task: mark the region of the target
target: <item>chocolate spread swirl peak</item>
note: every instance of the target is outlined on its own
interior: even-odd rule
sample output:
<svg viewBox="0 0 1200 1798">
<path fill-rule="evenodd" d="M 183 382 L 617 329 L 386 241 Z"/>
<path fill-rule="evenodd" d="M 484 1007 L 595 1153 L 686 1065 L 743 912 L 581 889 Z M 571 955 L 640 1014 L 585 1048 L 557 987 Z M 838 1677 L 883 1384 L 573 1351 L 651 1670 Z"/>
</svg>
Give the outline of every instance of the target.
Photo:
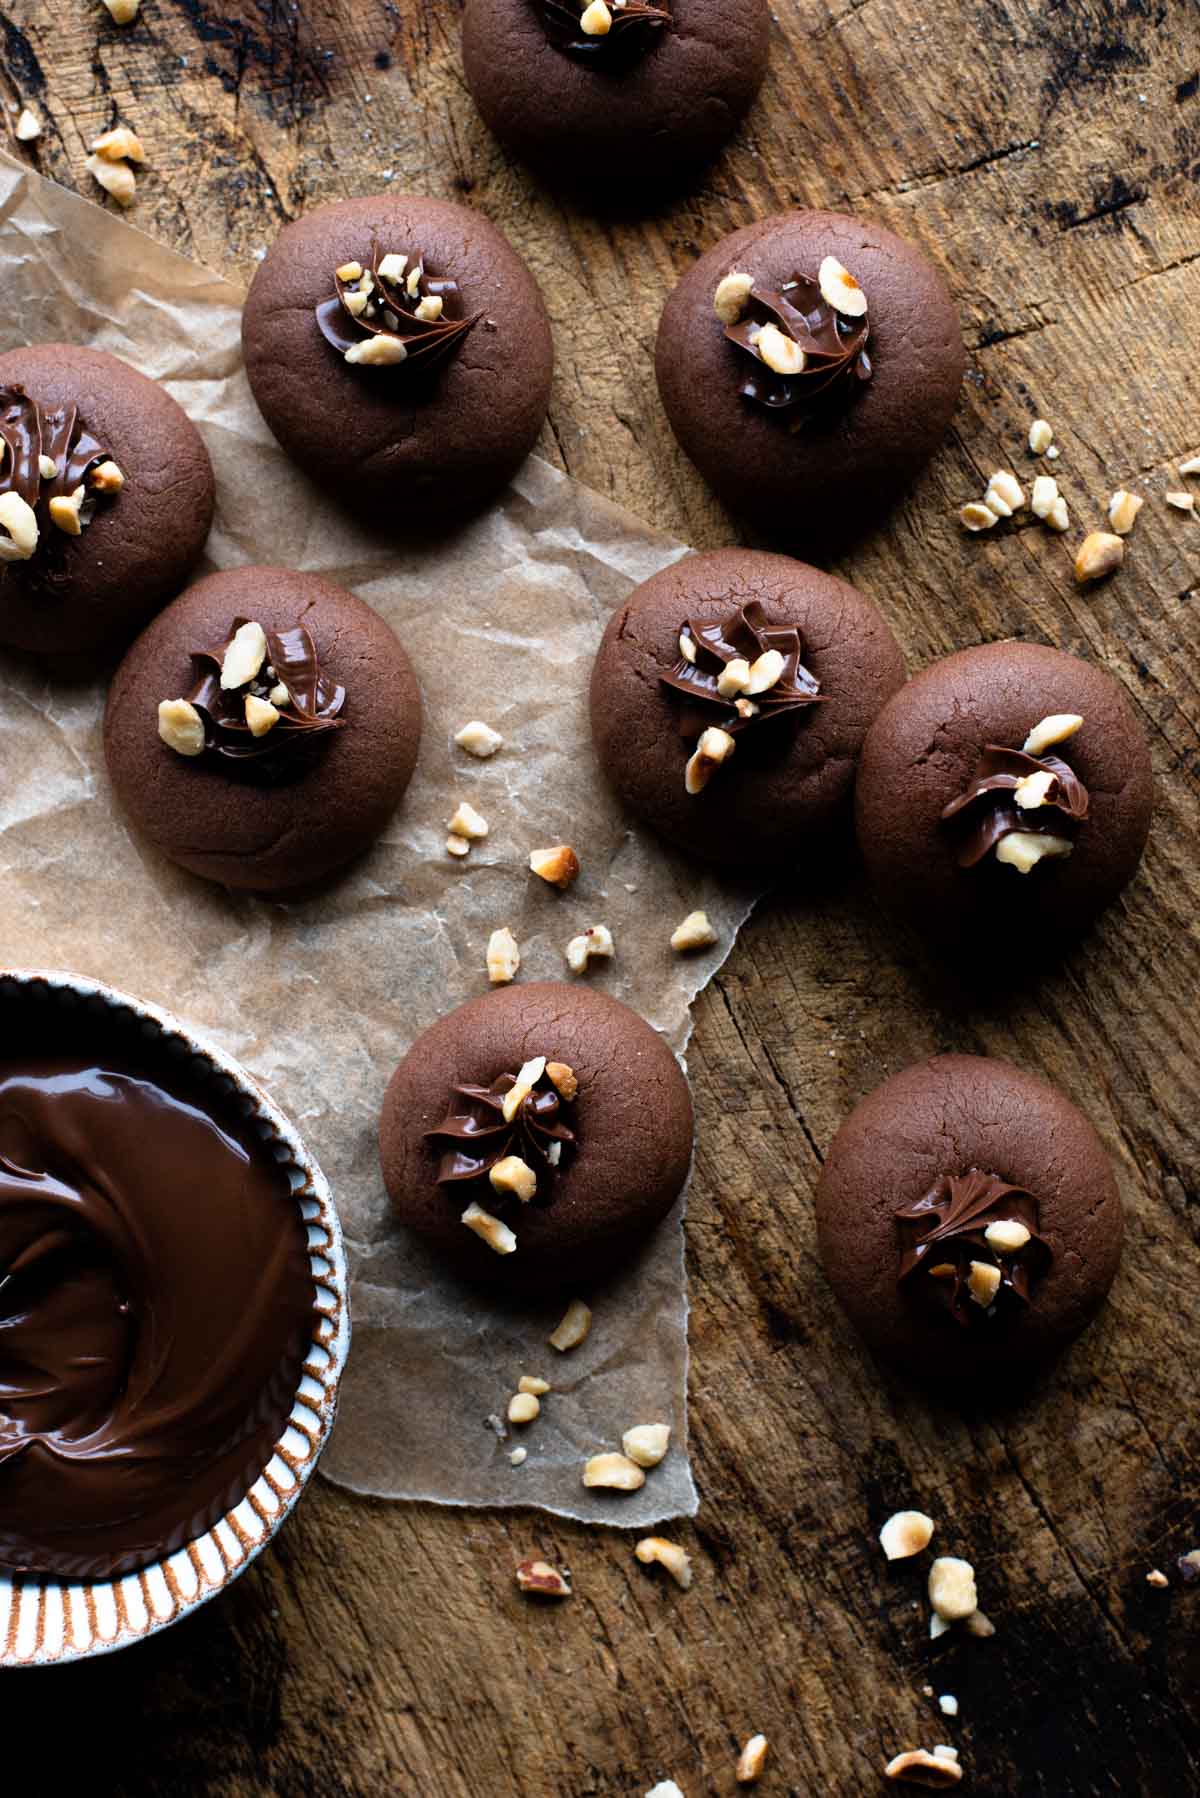
<svg viewBox="0 0 1200 1798">
<path fill-rule="evenodd" d="M 368 266 L 353 260 L 333 270 L 334 293 L 315 308 L 316 323 L 325 339 L 350 364 L 373 368 L 404 365 L 408 374 L 431 371 L 460 350 L 467 336 L 484 314 L 462 314 L 460 289 L 454 279 L 429 273 L 422 253 L 383 252 L 375 242 Z"/>
<path fill-rule="evenodd" d="M 66 536 L 79 536 L 90 521 L 99 502 L 117 496 L 124 484 L 124 475 L 102 442 L 88 430 L 74 405 L 44 409 L 18 382 L 0 388 L 0 562 L 26 561 L 33 556 L 47 525 Z"/>
<path fill-rule="evenodd" d="M 713 307 L 725 327 L 724 335 L 744 356 L 738 390 L 745 398 L 769 410 L 790 415 L 790 429 L 799 430 L 833 402 L 847 402 L 873 372 L 867 346 L 870 335 L 867 295 L 851 273 L 833 256 L 824 258 L 816 275 L 799 271 L 776 288 L 740 271 L 732 271 L 718 284 Z"/>
<path fill-rule="evenodd" d="M 912 1285 L 926 1300 L 944 1308 L 962 1326 L 993 1318 L 1011 1302 L 1028 1304 L 1032 1284 L 1049 1266 L 1052 1251 L 1038 1230 L 1038 1206 L 1032 1194 L 986 1171 L 973 1167 L 963 1174 L 942 1175 L 919 1200 L 895 1213 L 901 1243 L 897 1278 L 902 1285 Z"/>
<path fill-rule="evenodd" d="M 505 1071 L 488 1085 L 465 1084 L 454 1087 L 447 1117 L 425 1134 L 430 1142 L 441 1149 L 436 1182 L 447 1187 L 483 1178 L 508 1157 L 516 1155 L 532 1168 L 557 1169 L 564 1151 L 577 1147 L 577 1133 L 564 1121 L 565 1093 L 574 1091 L 574 1077 L 570 1070 L 540 1058 L 543 1067 L 532 1080 Z M 515 1103 L 511 1097 L 521 1083 L 522 1087 Z M 553 1082 L 557 1071 L 559 1086 Z"/>
<path fill-rule="evenodd" d="M 324 672 L 310 632 L 301 624 L 279 631 L 265 631 L 257 622 L 237 616 L 226 639 L 215 647 L 191 652 L 198 678 L 185 698 L 159 704 L 159 734 L 169 747 L 186 756 L 216 755 L 233 764 L 267 764 L 268 770 L 290 762 L 324 733 L 343 727 L 346 690 Z"/>
<path fill-rule="evenodd" d="M 994 849 L 997 858 L 1027 872 L 1043 858 L 1070 855 L 1077 833 L 1089 815 L 1088 789 L 1069 764 L 1053 753 L 1030 753 L 1045 743 L 1045 728 L 1056 722 L 1046 719 L 1030 733 L 1022 750 L 986 743 L 967 789 L 944 807 L 941 818 L 956 831 L 958 865 L 972 869 Z M 1063 726 L 1072 736 L 1084 720 L 1076 714 L 1063 714 Z"/>
<path fill-rule="evenodd" d="M 557 50 L 596 69 L 616 70 L 631 65 L 652 50 L 672 21 L 669 0 L 654 4 L 647 0 L 534 0 L 549 41 Z"/>
</svg>

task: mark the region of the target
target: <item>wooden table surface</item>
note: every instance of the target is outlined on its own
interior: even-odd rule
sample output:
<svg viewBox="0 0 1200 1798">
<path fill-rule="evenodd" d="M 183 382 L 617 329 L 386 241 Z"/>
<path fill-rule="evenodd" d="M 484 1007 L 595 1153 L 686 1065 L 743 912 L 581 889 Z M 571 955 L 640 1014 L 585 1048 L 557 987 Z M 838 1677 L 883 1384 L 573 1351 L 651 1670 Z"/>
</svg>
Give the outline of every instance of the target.
<svg viewBox="0 0 1200 1798">
<path fill-rule="evenodd" d="M 548 1520 L 359 1502 L 319 1481 L 275 1545 L 222 1601 L 146 1646 L 90 1666 L 8 1676 L 5 1718 L 16 1739 L 52 1742 L 64 1781 L 29 1788 L 150 1795 L 478 1798 L 635 1798 L 668 1775 L 692 1798 L 731 1793 L 738 1741 L 763 1730 L 773 1746 L 763 1793 L 873 1794 L 894 1751 L 947 1740 L 961 1747 L 965 1792 L 995 1795 L 1197 1793 L 1200 1590 L 1184 1591 L 1174 1559 L 1200 1541 L 1195 1375 L 1200 1093 L 1196 1066 L 1200 520 L 1165 506 L 1178 458 L 1200 450 L 1200 18 L 1194 0 L 778 0 L 766 91 L 726 156 L 691 195 L 653 218 L 597 221 L 548 193 L 501 154 L 476 117 L 458 67 L 459 1 L 147 0 L 133 29 L 117 30 L 96 0 L 14 0 L 2 13 L 4 85 L 45 118 L 31 163 L 96 198 L 83 164 L 89 138 L 118 118 L 140 131 L 148 151 L 132 222 L 227 274 L 246 277 L 280 225 L 317 200 L 403 186 L 475 204 L 509 233 L 544 285 L 557 339 L 558 371 L 542 452 L 577 476 L 702 548 L 738 538 L 672 442 L 649 371 L 654 330 L 669 284 L 719 234 L 790 203 L 857 209 L 915 239 L 944 269 L 960 306 L 971 367 L 950 440 L 905 505 L 841 569 L 884 606 L 914 669 L 950 649 L 1016 633 L 1094 658 L 1125 685 L 1148 732 L 1160 785 L 1158 817 L 1143 869 L 1123 901 L 1055 974 L 999 993 L 960 986 L 885 916 L 854 864 L 824 867 L 764 905 L 699 1006 L 691 1062 L 701 1133 L 690 1219 L 692 1445 L 703 1510 L 686 1540 L 697 1575 L 685 1594 L 636 1566 L 629 1537 Z M 1123 1268 L 1104 1316 L 1034 1395 L 1001 1411 L 964 1415 L 880 1372 L 842 1321 L 815 1258 L 810 1196 L 827 1143 L 856 1099 L 909 1060 L 946 1048 L 1005 1055 L 1061 1084 L 1095 1121 L 1118 1167 L 1129 1223 Z M 930 1649 L 920 1573 L 884 1564 L 874 1534 L 890 1511 L 913 1503 L 938 1519 L 937 1546 L 972 1559 L 996 1637 Z M 1026 431 L 1035 413 L 1055 424 L 1074 528 L 1063 540 L 1034 523 L 969 539 L 954 516 L 1001 465 L 1029 476 Z M 1121 484 L 1147 495 L 1122 572 L 1082 595 L 1070 579 L 1073 548 Z M 573 1568 L 576 1596 L 549 1610 L 516 1595 L 513 1564 L 535 1551 Z M 959 1719 L 942 1718 L 924 1687 L 959 1696 Z"/>
</svg>

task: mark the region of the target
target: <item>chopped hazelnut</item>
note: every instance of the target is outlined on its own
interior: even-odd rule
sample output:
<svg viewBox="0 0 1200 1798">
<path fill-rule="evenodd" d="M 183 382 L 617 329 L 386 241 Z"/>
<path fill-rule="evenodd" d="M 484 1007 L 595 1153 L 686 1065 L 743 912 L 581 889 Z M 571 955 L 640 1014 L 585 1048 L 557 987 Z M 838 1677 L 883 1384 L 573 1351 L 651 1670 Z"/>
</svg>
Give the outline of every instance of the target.
<svg viewBox="0 0 1200 1798">
<path fill-rule="evenodd" d="M 119 126 L 111 129 L 93 141 L 90 147 L 92 152 L 108 160 L 116 162 L 127 160 L 143 164 L 146 159 L 143 145 L 136 133 L 126 126 Z"/>
<path fill-rule="evenodd" d="M 976 1590 L 974 1570 L 970 1563 L 960 1558 L 947 1556 L 936 1559 L 931 1566 L 928 1578 L 928 1594 L 933 1610 L 946 1622 L 951 1623 L 969 1617 L 976 1609 Z"/>
<path fill-rule="evenodd" d="M 279 717 L 279 713 L 274 704 L 251 695 L 247 695 L 245 701 L 245 717 L 252 736 L 256 738 L 263 736 L 273 728 Z"/>
<path fill-rule="evenodd" d="M 751 274 L 734 270 L 725 275 L 718 284 L 714 294 L 713 304 L 716 315 L 725 325 L 734 325 L 742 315 L 754 284 Z"/>
<path fill-rule="evenodd" d="M 555 1598 L 564 1598 L 572 1594 L 569 1576 L 541 1559 L 527 1559 L 518 1565 L 515 1572 L 516 1581 L 521 1591 L 544 1597 Z"/>
<path fill-rule="evenodd" d="M 767 691 L 778 682 L 784 672 L 785 662 L 783 655 L 777 650 L 768 650 L 760 655 L 751 666 L 749 672 L 749 678 L 745 691 L 752 696 L 756 696 Z"/>
<path fill-rule="evenodd" d="M 1123 561 L 1125 552 L 1124 538 L 1111 533 L 1097 531 L 1091 533 L 1085 538 L 1076 555 L 1074 566 L 1074 576 L 1077 583 L 1083 585 L 1102 579 L 1117 569 Z"/>
<path fill-rule="evenodd" d="M 958 1783 L 963 1777 L 961 1767 L 955 1759 L 930 1753 L 923 1749 L 914 1749 L 898 1754 L 883 1769 L 886 1778 L 938 1789 L 945 1789 Z"/>
<path fill-rule="evenodd" d="M 472 720 L 462 727 L 456 735 L 454 740 L 457 745 L 473 756 L 479 759 L 488 759 L 500 749 L 504 740 L 501 734 L 481 720 Z"/>
<path fill-rule="evenodd" d="M 1061 534 L 1066 532 L 1070 524 L 1069 514 L 1065 498 L 1059 495 L 1053 501 L 1046 515 L 1045 522 L 1049 528 Z"/>
<path fill-rule="evenodd" d="M 433 322 L 440 319 L 443 311 L 444 301 L 441 295 L 429 295 L 422 298 L 415 310 L 415 317 L 425 322 Z"/>
<path fill-rule="evenodd" d="M 467 802 L 462 800 L 448 825 L 449 830 L 472 841 L 485 839 L 489 832 L 488 822 Z"/>
<path fill-rule="evenodd" d="M 381 279 L 392 284 L 397 284 L 403 279 L 408 261 L 407 255 L 389 251 L 378 263 L 378 273 Z"/>
<path fill-rule="evenodd" d="M 959 510 L 959 520 L 968 531 L 975 533 L 990 529 L 998 522 L 998 517 L 989 506 L 981 502 L 969 502 Z"/>
<path fill-rule="evenodd" d="M 468 855 L 471 847 L 470 841 L 466 838 L 455 833 L 450 833 L 446 839 L 445 846 L 448 853 L 457 858 L 462 858 Z"/>
<path fill-rule="evenodd" d="M 53 480 L 58 472 L 57 462 L 45 453 L 41 453 L 38 458 L 40 475 L 43 480 Z"/>
<path fill-rule="evenodd" d="M 684 631 L 679 634 L 678 647 L 681 658 L 690 664 L 695 666 L 697 653 L 695 642 L 689 633 Z"/>
<path fill-rule="evenodd" d="M 0 538 L 0 561 L 28 560 L 34 554 L 39 538 L 39 528 L 34 510 L 22 496 L 12 489 L 0 494 L 0 526 L 8 534 Z"/>
<path fill-rule="evenodd" d="M 545 1068 L 546 1076 L 562 1098 L 569 1102 L 574 1100 L 578 1092 L 578 1080 L 573 1070 L 566 1064 L 555 1061 L 547 1061 Z"/>
<path fill-rule="evenodd" d="M 1018 808 L 1025 811 L 1038 809 L 1047 803 L 1049 794 L 1057 778 L 1051 770 L 1038 770 L 1031 774 L 1019 778 L 1013 791 L 1013 798 Z"/>
<path fill-rule="evenodd" d="M 995 1264 L 973 1260 L 969 1264 L 967 1285 L 971 1298 L 978 1304 L 985 1309 L 993 1303 L 1001 1282 L 1001 1271 Z"/>
<path fill-rule="evenodd" d="M 750 664 L 745 658 L 735 657 L 723 666 L 717 680 L 717 691 L 721 698 L 735 698 L 746 690 L 750 679 Z"/>
<path fill-rule="evenodd" d="M 551 1386 L 549 1382 L 539 1376 L 522 1375 L 518 1383 L 518 1391 L 540 1397 L 551 1391 Z"/>
<path fill-rule="evenodd" d="M 888 1561 L 910 1558 L 920 1552 L 928 1545 L 935 1528 L 933 1520 L 919 1511 L 911 1510 L 894 1513 L 885 1523 L 879 1533 L 879 1540 Z"/>
<path fill-rule="evenodd" d="M 560 1322 L 546 1340 L 559 1353 L 566 1353 L 581 1345 L 590 1331 L 592 1316 L 591 1310 L 583 1301 L 576 1299 L 570 1302 Z"/>
<path fill-rule="evenodd" d="M 284 682 L 279 682 L 270 689 L 268 697 L 271 704 L 280 709 L 289 704 L 291 697 L 288 686 Z"/>
<path fill-rule="evenodd" d="M 753 1785 L 761 1779 L 765 1766 L 768 1750 L 768 1739 L 762 1734 L 755 1734 L 744 1744 L 736 1764 L 735 1775 L 736 1782 L 741 1785 Z"/>
<path fill-rule="evenodd" d="M 712 946 L 718 941 L 718 935 L 710 923 L 704 910 L 697 910 L 689 914 L 670 936 L 670 947 L 678 953 L 684 953 Z"/>
<path fill-rule="evenodd" d="M 520 966 L 520 954 L 513 932 L 507 927 L 501 927 L 490 934 L 486 954 L 486 963 L 489 980 L 492 984 L 503 984 L 512 982 Z"/>
<path fill-rule="evenodd" d="M 995 1627 L 981 1610 L 976 1610 L 965 1620 L 964 1627 L 968 1633 L 977 1638 L 985 1639 L 995 1635 Z"/>
<path fill-rule="evenodd" d="M 342 296 L 342 302 L 348 312 L 355 318 L 361 317 L 365 312 L 370 301 L 370 293 L 361 287 L 347 292 Z"/>
<path fill-rule="evenodd" d="M 1200 456 L 1195 456 L 1179 463 L 1178 472 L 1181 477 L 1200 475 Z"/>
<path fill-rule="evenodd" d="M 950 1630 L 950 1624 L 934 1612 L 930 1618 L 930 1625 L 929 1632 L 931 1640 L 936 1640 Z"/>
<path fill-rule="evenodd" d="M 1179 511 L 1194 512 L 1195 508 L 1194 496 L 1190 492 L 1182 491 L 1170 491 L 1165 494 L 1166 503 Z"/>
<path fill-rule="evenodd" d="M 349 364 L 372 366 L 383 366 L 400 364 L 407 359 L 407 350 L 404 343 L 397 337 L 388 335 L 373 335 L 347 348 L 344 353 L 344 360 Z"/>
<path fill-rule="evenodd" d="M 1165 1588 L 1169 1586 L 1169 1581 L 1166 1575 L 1159 1569 L 1152 1569 L 1146 1576 L 1146 1582 L 1150 1585 L 1157 1588 Z"/>
<path fill-rule="evenodd" d="M 42 127 L 41 123 L 37 116 L 30 108 L 26 107 L 20 112 L 14 128 L 16 139 L 21 142 L 31 142 L 41 135 Z"/>
<path fill-rule="evenodd" d="M 521 1067 L 513 1085 L 505 1094 L 502 1101 L 502 1114 L 505 1122 L 512 1123 L 519 1110 L 545 1072 L 546 1062 L 545 1056 L 528 1059 Z"/>
<path fill-rule="evenodd" d="M 1083 716 L 1076 714 L 1053 714 L 1044 718 L 1031 729 L 1023 744 L 1023 752 L 1039 759 L 1046 750 L 1066 740 L 1077 732 L 1084 722 Z"/>
<path fill-rule="evenodd" d="M 638 1541 L 634 1550 L 637 1560 L 644 1565 L 662 1564 L 682 1590 L 687 1590 L 692 1582 L 691 1558 L 681 1546 L 661 1537 L 647 1537 Z"/>
<path fill-rule="evenodd" d="M 132 23 L 137 17 L 140 5 L 140 0 L 102 0 L 115 24 L 122 25 Z"/>
<path fill-rule="evenodd" d="M 945 1715 L 955 1717 L 959 1712 L 959 1700 L 952 1694 L 941 1694 L 938 1699 L 939 1710 Z"/>
<path fill-rule="evenodd" d="M 984 503 L 1000 517 L 1008 517 L 1025 506 L 1026 501 L 1024 493 L 1015 476 L 1009 471 L 1000 470 L 993 473 L 984 496 Z"/>
<path fill-rule="evenodd" d="M 1070 840 L 1048 834 L 1013 831 L 1004 836 L 995 847 L 996 861 L 1013 866 L 1021 873 L 1028 873 L 1044 858 L 1066 857 L 1072 853 L 1073 845 Z"/>
<path fill-rule="evenodd" d="M 1017 1253 L 1029 1242 L 1031 1233 L 1019 1220 L 1011 1219 L 997 1221 L 987 1226 L 984 1233 L 986 1242 L 995 1252 L 1003 1254 Z"/>
<path fill-rule="evenodd" d="M 627 1458 L 645 1469 L 658 1465 L 664 1458 L 668 1450 L 671 1431 L 670 1426 L 663 1424 L 636 1425 L 622 1435 L 622 1449 Z"/>
<path fill-rule="evenodd" d="M 585 1487 L 594 1487 L 622 1491 L 635 1491 L 645 1483 L 645 1472 L 624 1455 L 613 1452 L 603 1452 L 589 1458 L 583 1467 L 582 1482 Z"/>
<path fill-rule="evenodd" d="M 96 492 L 104 494 L 113 494 L 121 491 L 125 483 L 125 476 L 116 461 L 109 459 L 96 466 L 91 472 L 88 478 L 92 489 Z"/>
<path fill-rule="evenodd" d="M 1200 1549 L 1196 1549 L 1186 1552 L 1177 1558 L 1176 1564 L 1179 1572 L 1185 1583 L 1192 1583 L 1200 1578 Z"/>
<path fill-rule="evenodd" d="M 792 376 L 800 374 L 806 366 L 806 355 L 799 343 L 787 336 L 774 323 L 769 323 L 761 329 L 755 340 L 755 348 L 765 365 L 782 376 Z"/>
<path fill-rule="evenodd" d="M 575 880 L 580 870 L 578 856 L 570 845 L 559 845 L 532 851 L 529 856 L 529 866 L 531 871 L 546 883 L 564 890 Z"/>
<path fill-rule="evenodd" d="M 1132 531 L 1136 518 L 1144 503 L 1143 497 L 1124 489 L 1119 489 L 1113 493 L 1110 499 L 1108 511 L 1108 519 L 1113 531 L 1121 537 Z"/>
<path fill-rule="evenodd" d="M 1029 431 L 1028 442 L 1031 453 L 1038 456 L 1045 454 L 1053 442 L 1053 429 L 1045 419 L 1039 418 L 1033 421 Z"/>
<path fill-rule="evenodd" d="M 610 958 L 614 953 L 614 944 L 611 932 L 605 924 L 591 926 L 568 942 L 565 952 L 566 961 L 571 972 L 577 974 L 585 972 L 592 958 Z"/>
<path fill-rule="evenodd" d="M 865 315 L 868 309 L 867 295 L 853 275 L 833 255 L 827 255 L 820 263 L 818 271 L 818 285 L 822 296 L 833 309 L 845 316 L 857 318 Z"/>
<path fill-rule="evenodd" d="M 1036 517 L 1045 520 L 1048 516 L 1055 501 L 1059 497 L 1057 483 L 1052 476 L 1038 475 L 1033 482 L 1030 497 L 1030 507 Z"/>
<path fill-rule="evenodd" d="M 508 1255 L 517 1249 L 517 1240 L 513 1232 L 499 1219 L 485 1211 L 473 1201 L 461 1215 L 461 1222 L 483 1239 L 496 1253 Z"/>
<path fill-rule="evenodd" d="M 351 260 L 338 267 L 335 271 L 336 279 L 345 284 L 350 284 L 360 280 L 364 272 L 362 264 L 356 260 Z"/>
<path fill-rule="evenodd" d="M 267 658 L 268 648 L 266 636 L 261 624 L 249 620 L 238 628 L 226 649 L 222 664 L 220 683 L 222 691 L 233 691 L 249 683 L 258 675 Z"/>
<path fill-rule="evenodd" d="M 537 1396 L 531 1393 L 519 1392 L 511 1397 L 507 1409 L 508 1422 L 518 1425 L 526 1425 L 535 1420 L 540 1413 L 540 1402 Z"/>
<path fill-rule="evenodd" d="M 176 753 L 190 757 L 200 755 L 205 747 L 205 728 L 200 713 L 188 700 L 180 699 L 161 701 L 158 708 L 158 733 L 161 740 Z"/>
<path fill-rule="evenodd" d="M 579 19 L 580 29 L 588 36 L 606 36 L 610 30 L 612 22 L 611 14 L 604 0 L 591 0 L 590 4 L 585 8 Z"/>
<path fill-rule="evenodd" d="M 502 1158 L 489 1169 L 489 1181 L 495 1192 L 505 1196 L 514 1196 L 523 1203 L 529 1202 L 535 1195 L 537 1184 L 535 1171 L 519 1156 L 512 1155 Z"/>
<path fill-rule="evenodd" d="M 90 155 L 85 160 L 84 167 L 103 188 L 123 207 L 127 207 L 133 202 L 136 192 L 136 179 L 133 171 L 125 162 L 112 162 L 98 155 Z"/>
<path fill-rule="evenodd" d="M 518 1446 L 511 1451 L 509 1455 L 510 1466 L 517 1467 L 522 1465 L 527 1457 L 527 1450 L 522 1446 Z"/>
<path fill-rule="evenodd" d="M 694 752 L 687 762 L 685 773 L 685 789 L 693 797 L 704 789 L 716 768 L 733 754 L 736 746 L 733 736 L 719 728 L 710 726 L 702 732 Z"/>
<path fill-rule="evenodd" d="M 65 534 L 78 537 L 82 534 L 81 506 L 86 492 L 82 484 L 75 488 L 69 496 L 59 495 L 50 499 L 48 509 L 51 520 Z"/>
</svg>

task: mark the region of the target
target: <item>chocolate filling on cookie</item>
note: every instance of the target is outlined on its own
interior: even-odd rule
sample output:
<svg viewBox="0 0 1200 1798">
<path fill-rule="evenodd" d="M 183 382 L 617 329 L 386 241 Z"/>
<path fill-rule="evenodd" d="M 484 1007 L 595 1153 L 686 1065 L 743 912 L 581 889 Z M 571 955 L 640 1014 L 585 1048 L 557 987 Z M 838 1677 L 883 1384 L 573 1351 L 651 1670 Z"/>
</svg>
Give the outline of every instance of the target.
<svg viewBox="0 0 1200 1798">
<path fill-rule="evenodd" d="M 872 364 L 866 348 L 870 332 L 865 291 L 839 261 L 830 256 L 823 260 L 817 275 L 797 273 L 777 290 L 756 283 L 750 275 L 734 270 L 720 281 L 714 296 L 714 309 L 725 327 L 725 336 L 753 365 L 743 370 L 739 391 L 745 398 L 772 411 L 795 412 L 790 428 L 797 431 L 818 411 L 837 399 L 848 401 L 860 385 L 872 377 Z"/>
<path fill-rule="evenodd" d="M 267 631 L 257 622 L 238 617 L 225 641 L 215 648 L 191 652 L 199 676 L 188 697 L 159 703 L 159 735 L 169 748 L 187 757 L 209 753 L 239 764 L 294 757 L 323 733 L 343 727 L 346 692 L 323 672 L 312 637 L 302 624 L 283 631 Z"/>
<path fill-rule="evenodd" d="M 375 242 L 368 267 L 354 260 L 338 267 L 333 274 L 336 292 L 315 307 L 316 322 L 327 342 L 350 364 L 371 367 L 409 365 L 411 371 L 431 371 L 459 350 L 467 335 L 484 314 L 462 315 L 460 291 L 456 280 L 429 274 L 422 254 L 383 253 Z"/>
<path fill-rule="evenodd" d="M 797 627 L 769 625 L 761 603 L 754 599 L 737 608 L 726 620 L 700 625 L 687 620 L 679 637 L 680 658 L 668 673 L 659 676 L 662 685 L 684 696 L 678 725 L 683 739 L 699 745 L 688 766 L 687 791 L 698 792 L 708 779 L 707 773 L 696 785 L 705 761 L 721 762 L 733 753 L 733 737 L 766 720 L 792 714 L 822 701 L 817 680 L 802 662 L 802 641 Z"/>
<path fill-rule="evenodd" d="M 0 562 L 28 561 L 35 553 L 44 524 L 50 523 L 67 536 L 79 536 L 93 516 L 98 500 L 118 494 L 124 484 L 124 475 L 103 444 L 83 424 L 74 405 L 46 410 L 27 394 L 21 383 L 0 386 Z"/>
<path fill-rule="evenodd" d="M 571 1104 L 579 1087 L 575 1074 L 567 1065 L 537 1057 L 525 1063 L 518 1074 L 502 1073 L 488 1086 L 465 1084 L 454 1087 L 448 1116 L 425 1136 L 432 1143 L 443 1145 L 436 1178 L 439 1185 L 455 1187 L 465 1182 L 486 1180 L 496 1198 L 550 1202 L 545 1183 L 560 1164 L 564 1152 L 578 1148 L 577 1132 L 563 1120 L 564 1108 Z"/>
<path fill-rule="evenodd" d="M 1043 1274 L 1051 1261 L 1050 1247 L 1038 1232 L 1038 1205 L 1030 1193 L 974 1167 L 962 1175 L 943 1175 L 918 1202 L 895 1213 L 901 1241 L 898 1281 L 912 1283 L 925 1298 L 943 1307 L 965 1328 L 975 1319 L 995 1317 L 997 1307 L 1012 1301 L 1028 1304 L 1031 1283 Z"/>
<path fill-rule="evenodd" d="M 997 860 L 1027 873 L 1042 859 L 1068 856 L 1090 808 L 1087 788 L 1068 764 L 1055 755 L 1030 753 L 1075 733 L 1084 720 L 1076 715 L 1064 715 L 1037 724 L 1020 751 L 996 744 L 985 744 L 976 772 L 966 790 L 944 807 L 941 818 L 959 831 L 957 862 L 963 869 L 978 865 L 994 848 Z"/>
<path fill-rule="evenodd" d="M 671 22 L 670 4 L 651 4 L 646 0 L 532 0 L 540 15 L 549 42 L 561 52 L 596 67 L 611 69 L 631 64 L 652 49 Z"/>
</svg>

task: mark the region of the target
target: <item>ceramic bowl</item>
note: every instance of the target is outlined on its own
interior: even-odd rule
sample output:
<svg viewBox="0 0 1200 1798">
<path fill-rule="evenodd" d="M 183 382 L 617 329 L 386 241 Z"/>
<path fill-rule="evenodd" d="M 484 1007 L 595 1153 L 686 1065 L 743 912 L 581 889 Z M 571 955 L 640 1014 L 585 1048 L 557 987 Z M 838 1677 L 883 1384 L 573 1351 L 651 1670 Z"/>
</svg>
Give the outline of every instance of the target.
<svg viewBox="0 0 1200 1798">
<path fill-rule="evenodd" d="M 227 1588 L 271 1539 L 296 1502 L 331 1432 L 350 1333 L 347 1271 L 339 1223 L 326 1180 L 289 1121 L 242 1068 L 216 1046 L 155 1005 L 134 999 L 95 980 L 60 972 L 5 970 L 0 971 L 0 1003 L 20 991 L 49 1005 L 107 1007 L 135 1016 L 146 1036 L 161 1036 L 168 1053 L 192 1057 L 198 1071 L 208 1069 L 224 1093 L 237 1092 L 266 1145 L 286 1170 L 307 1230 L 317 1321 L 288 1424 L 269 1461 L 243 1500 L 213 1527 L 167 1558 L 121 1578 L 75 1582 L 38 1575 L 0 1576 L 0 1667 L 58 1664 L 112 1652 L 142 1640 L 176 1622 Z"/>
</svg>

